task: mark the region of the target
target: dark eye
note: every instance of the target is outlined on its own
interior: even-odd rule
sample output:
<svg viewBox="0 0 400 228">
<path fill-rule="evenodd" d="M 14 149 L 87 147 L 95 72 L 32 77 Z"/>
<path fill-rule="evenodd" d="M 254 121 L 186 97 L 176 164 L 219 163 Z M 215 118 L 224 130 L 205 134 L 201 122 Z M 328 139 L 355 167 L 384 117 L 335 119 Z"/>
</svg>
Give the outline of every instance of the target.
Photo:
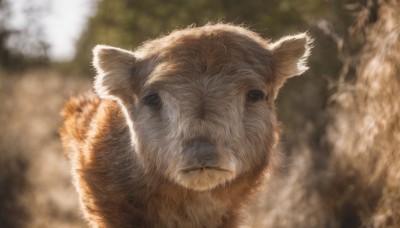
<svg viewBox="0 0 400 228">
<path fill-rule="evenodd" d="M 161 99 L 157 93 L 152 93 L 150 94 L 145 96 L 142 100 L 145 105 L 152 107 L 152 108 L 157 110 L 160 109 L 161 105 Z"/>
<path fill-rule="evenodd" d="M 265 95 L 264 92 L 263 92 L 259 90 L 252 90 L 248 92 L 247 96 L 247 100 L 251 102 L 255 102 L 265 99 Z"/>
</svg>

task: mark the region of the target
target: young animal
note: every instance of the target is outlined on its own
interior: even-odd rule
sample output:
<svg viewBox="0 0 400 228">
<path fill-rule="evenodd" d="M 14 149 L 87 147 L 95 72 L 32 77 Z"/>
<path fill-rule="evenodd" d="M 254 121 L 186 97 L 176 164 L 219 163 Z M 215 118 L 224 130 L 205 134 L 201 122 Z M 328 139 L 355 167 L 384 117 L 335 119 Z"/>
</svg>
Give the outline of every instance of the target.
<svg viewBox="0 0 400 228">
<path fill-rule="evenodd" d="M 85 218 L 95 227 L 234 227 L 240 224 L 240 213 L 264 178 L 264 174 L 270 170 L 279 136 L 274 103 L 278 90 L 287 78 L 303 73 L 307 68 L 304 62 L 309 54 L 311 40 L 306 34 L 285 37 L 273 44 L 243 27 L 224 24 L 215 24 L 175 31 L 166 36 L 147 42 L 133 52 L 101 45 L 94 48 L 94 65 L 98 73 L 94 85 L 97 95 L 89 94 L 68 100 L 63 112 L 64 122 L 61 133 L 64 150 L 71 160 L 74 183 L 79 195 Z"/>
</svg>

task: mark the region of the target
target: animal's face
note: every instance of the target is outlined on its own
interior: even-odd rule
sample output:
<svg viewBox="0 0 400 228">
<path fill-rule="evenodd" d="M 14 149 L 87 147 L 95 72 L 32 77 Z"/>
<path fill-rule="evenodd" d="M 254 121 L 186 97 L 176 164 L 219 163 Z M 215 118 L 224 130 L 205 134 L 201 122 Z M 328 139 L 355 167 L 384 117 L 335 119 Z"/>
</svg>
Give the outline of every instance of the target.
<svg viewBox="0 0 400 228">
<path fill-rule="evenodd" d="M 285 78 L 301 73 L 302 69 L 299 61 L 307 54 L 307 37 L 303 35 L 279 42 L 291 41 L 286 46 L 279 43 L 271 44 L 245 29 L 222 25 L 215 25 L 181 31 L 148 43 L 133 53 L 103 46 L 95 48 L 95 64 L 99 72 L 96 88 L 99 94 L 107 98 L 118 99 L 126 112 L 131 129 L 133 145 L 144 166 L 151 172 L 155 172 L 185 187 L 196 190 L 210 189 L 227 182 L 243 174 L 265 167 L 278 138 L 277 134 L 274 101 L 277 91 L 282 84 Z"/>
<path fill-rule="evenodd" d="M 268 97 L 269 91 L 262 77 L 253 72 L 230 74 L 221 73 L 216 75 L 209 75 L 196 72 L 186 72 L 190 75 L 177 72 L 172 75 L 164 76 L 156 81 L 148 82 L 138 97 L 140 101 L 128 109 L 133 122 L 133 127 L 139 142 L 141 156 L 145 157 L 150 165 L 157 165 L 156 169 L 178 183 L 193 189 L 208 189 L 233 178 L 239 174 L 252 168 L 264 165 L 267 161 L 270 149 L 275 143 L 273 137 L 276 122 L 272 102 Z"/>
</svg>

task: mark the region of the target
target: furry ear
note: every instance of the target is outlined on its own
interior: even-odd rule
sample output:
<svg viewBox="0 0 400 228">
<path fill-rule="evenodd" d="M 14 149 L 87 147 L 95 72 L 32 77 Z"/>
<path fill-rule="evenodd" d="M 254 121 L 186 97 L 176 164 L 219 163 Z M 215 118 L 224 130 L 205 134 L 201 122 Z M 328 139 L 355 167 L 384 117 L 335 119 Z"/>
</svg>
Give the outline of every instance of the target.
<svg viewBox="0 0 400 228">
<path fill-rule="evenodd" d="M 94 84 L 94 89 L 100 97 L 108 99 L 120 99 L 124 100 L 130 97 L 130 94 L 133 89 L 133 78 L 135 62 L 137 62 L 133 52 L 104 45 L 97 45 L 93 50 L 93 64 L 97 72 Z"/>
<path fill-rule="evenodd" d="M 304 73 L 308 68 L 306 64 L 307 59 L 310 53 L 310 50 L 312 46 L 312 40 L 306 33 L 302 33 L 296 35 L 284 37 L 272 44 L 271 49 L 273 56 L 273 62 L 278 86 L 281 86 L 286 80 L 288 78 Z"/>
</svg>

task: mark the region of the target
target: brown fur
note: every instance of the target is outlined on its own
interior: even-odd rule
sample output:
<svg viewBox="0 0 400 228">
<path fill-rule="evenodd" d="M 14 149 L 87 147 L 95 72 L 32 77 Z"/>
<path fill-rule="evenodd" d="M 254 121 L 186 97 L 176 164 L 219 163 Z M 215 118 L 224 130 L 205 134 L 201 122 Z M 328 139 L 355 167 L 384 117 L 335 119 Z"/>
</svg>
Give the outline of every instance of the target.
<svg viewBox="0 0 400 228">
<path fill-rule="evenodd" d="M 102 99 L 92 95 L 70 99 L 64 110 L 64 123 L 61 133 L 64 149 L 71 159 L 73 176 L 85 216 L 93 226 L 106 227 L 234 227 L 239 225 L 241 209 L 248 203 L 267 171 L 271 169 L 279 136 L 274 104 L 278 89 L 288 77 L 301 74 L 307 69 L 304 62 L 309 52 L 310 39 L 304 34 L 286 37 L 275 43 L 271 43 L 243 27 L 219 24 L 176 31 L 166 36 L 146 43 L 133 52 L 106 46 L 97 46 L 94 51 L 94 64 L 98 72 L 95 83 L 96 92 Z M 192 162 L 184 152 L 189 143 L 201 139 L 207 139 L 218 155 L 218 167 L 207 167 L 186 171 L 185 167 Z M 161 101 L 158 108 L 147 106 L 144 98 L 150 94 L 158 94 Z M 247 94 L 253 90 L 262 91 L 266 96 L 256 101 L 250 101 Z"/>
</svg>

